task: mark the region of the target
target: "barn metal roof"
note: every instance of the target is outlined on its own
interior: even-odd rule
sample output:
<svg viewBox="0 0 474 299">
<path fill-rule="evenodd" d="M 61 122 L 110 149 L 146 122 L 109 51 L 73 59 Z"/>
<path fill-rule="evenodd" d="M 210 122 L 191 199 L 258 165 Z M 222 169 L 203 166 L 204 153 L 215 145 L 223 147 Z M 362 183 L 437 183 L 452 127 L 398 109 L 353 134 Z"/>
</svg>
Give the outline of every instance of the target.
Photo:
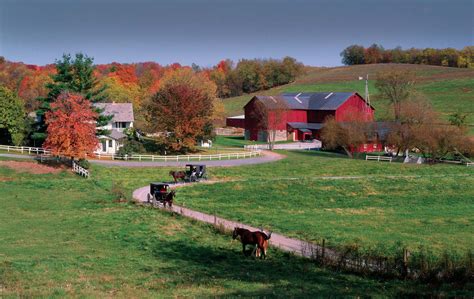
<svg viewBox="0 0 474 299">
<path fill-rule="evenodd" d="M 323 123 L 314 123 L 296 122 L 288 122 L 288 125 L 293 128 L 296 129 L 302 129 L 317 130 L 321 129 L 323 127 Z"/>
<path fill-rule="evenodd" d="M 308 93 L 286 93 L 276 96 L 255 96 L 270 109 L 275 109 L 279 107 L 285 107 L 294 110 L 335 110 L 338 108 L 353 95 L 357 93 L 354 92 L 312 92 Z"/>
</svg>

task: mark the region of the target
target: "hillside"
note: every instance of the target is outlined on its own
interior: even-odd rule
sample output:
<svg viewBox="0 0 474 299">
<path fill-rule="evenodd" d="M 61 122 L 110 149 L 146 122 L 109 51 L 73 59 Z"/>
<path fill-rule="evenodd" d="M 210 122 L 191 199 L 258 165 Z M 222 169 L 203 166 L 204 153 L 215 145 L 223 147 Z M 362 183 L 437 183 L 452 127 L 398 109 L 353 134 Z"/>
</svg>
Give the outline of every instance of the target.
<svg viewBox="0 0 474 299">
<path fill-rule="evenodd" d="M 376 119 L 386 118 L 388 111 L 388 103 L 386 99 L 380 98 L 374 84 L 374 79 L 377 72 L 393 68 L 411 70 L 417 74 L 418 79 L 417 90 L 423 94 L 430 100 L 437 111 L 441 112 L 446 119 L 450 113 L 459 111 L 469 113 L 468 123 L 474 127 L 474 69 L 465 69 L 435 66 L 399 64 L 373 64 L 327 68 L 314 68 L 308 69 L 307 73 L 293 83 L 253 94 L 248 94 L 223 100 L 227 116 L 243 114 L 243 107 L 255 94 L 274 95 L 284 92 L 290 92 L 329 91 L 333 92 L 350 91 L 356 91 L 364 96 L 365 85 L 363 80 L 359 82 L 358 77 L 369 75 L 369 89 L 371 101 L 376 110 Z"/>
</svg>

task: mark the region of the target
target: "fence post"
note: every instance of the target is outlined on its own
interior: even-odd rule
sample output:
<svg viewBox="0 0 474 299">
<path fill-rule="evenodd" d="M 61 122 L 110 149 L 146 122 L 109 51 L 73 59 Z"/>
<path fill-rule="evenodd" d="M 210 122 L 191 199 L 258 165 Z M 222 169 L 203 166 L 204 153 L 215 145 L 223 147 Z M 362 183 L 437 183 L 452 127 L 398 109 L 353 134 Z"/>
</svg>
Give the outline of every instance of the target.
<svg viewBox="0 0 474 299">
<path fill-rule="evenodd" d="M 322 244 L 321 259 L 321 263 L 324 264 L 325 256 L 325 240 L 323 237 Z"/>
<path fill-rule="evenodd" d="M 405 247 L 403 250 L 403 265 L 402 269 L 403 271 L 402 275 L 404 279 L 406 279 L 408 275 L 408 261 L 409 253 L 407 249 Z"/>
</svg>

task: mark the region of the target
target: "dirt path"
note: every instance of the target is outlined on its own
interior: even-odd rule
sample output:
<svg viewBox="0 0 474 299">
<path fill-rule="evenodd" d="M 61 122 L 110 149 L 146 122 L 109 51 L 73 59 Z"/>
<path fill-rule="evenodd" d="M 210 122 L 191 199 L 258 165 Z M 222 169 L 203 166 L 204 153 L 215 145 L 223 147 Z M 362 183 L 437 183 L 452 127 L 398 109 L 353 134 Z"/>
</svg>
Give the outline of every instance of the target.
<svg viewBox="0 0 474 299">
<path fill-rule="evenodd" d="M 203 164 L 210 167 L 232 167 L 237 166 L 259 164 L 272 162 L 277 161 L 284 158 L 285 156 L 280 154 L 269 151 L 262 151 L 262 155 L 260 157 L 239 159 L 223 160 L 200 161 L 182 162 L 159 162 L 124 161 L 96 160 L 88 160 L 92 163 L 98 164 L 110 167 L 183 167 L 187 164 L 192 163 L 196 163 Z M 5 154 L 1 153 L 0 156 L 14 158 L 26 159 L 30 159 L 34 158 L 33 156 L 13 154 Z"/>
<path fill-rule="evenodd" d="M 321 247 L 315 244 L 297 239 L 287 237 L 283 235 L 275 233 L 272 233 L 270 241 L 270 245 L 281 249 L 282 250 L 293 253 L 297 255 L 310 258 L 313 257 L 316 250 L 321 250 Z M 182 215 L 199 221 L 224 227 L 229 230 L 233 230 L 234 227 L 239 227 L 248 229 L 254 231 L 260 230 L 260 229 L 238 222 L 233 221 L 212 215 L 196 211 L 180 206 L 173 205 L 172 211 Z M 133 198 L 141 203 L 147 203 L 147 195 L 149 192 L 149 185 L 138 189 L 133 192 Z M 328 256 L 335 254 L 331 250 L 326 249 L 324 253 Z M 179 184 L 171 186 L 174 188 L 182 187 L 189 184 Z"/>
</svg>

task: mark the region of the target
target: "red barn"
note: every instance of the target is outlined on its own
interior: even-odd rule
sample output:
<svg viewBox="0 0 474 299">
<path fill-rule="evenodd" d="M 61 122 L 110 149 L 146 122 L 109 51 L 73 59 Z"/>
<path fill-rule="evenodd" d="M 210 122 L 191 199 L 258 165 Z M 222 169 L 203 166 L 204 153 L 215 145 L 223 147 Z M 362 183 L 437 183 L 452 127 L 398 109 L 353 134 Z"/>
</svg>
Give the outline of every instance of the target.
<svg viewBox="0 0 474 299">
<path fill-rule="evenodd" d="M 318 92 L 316 93 L 285 93 L 278 96 L 255 96 L 244 106 L 245 114 L 245 138 L 251 140 L 267 141 L 267 132 L 270 130 L 276 130 L 276 141 L 287 140 L 292 140 L 294 141 L 312 139 L 314 138 L 319 139 L 319 133 L 327 116 L 333 116 L 338 122 L 348 122 L 356 120 L 369 121 L 374 121 L 374 108 L 366 102 L 364 98 L 355 92 Z"/>
<path fill-rule="evenodd" d="M 226 119 L 226 126 L 229 127 L 241 128 L 245 128 L 245 115 L 240 115 L 236 116 L 228 117 Z"/>
</svg>

